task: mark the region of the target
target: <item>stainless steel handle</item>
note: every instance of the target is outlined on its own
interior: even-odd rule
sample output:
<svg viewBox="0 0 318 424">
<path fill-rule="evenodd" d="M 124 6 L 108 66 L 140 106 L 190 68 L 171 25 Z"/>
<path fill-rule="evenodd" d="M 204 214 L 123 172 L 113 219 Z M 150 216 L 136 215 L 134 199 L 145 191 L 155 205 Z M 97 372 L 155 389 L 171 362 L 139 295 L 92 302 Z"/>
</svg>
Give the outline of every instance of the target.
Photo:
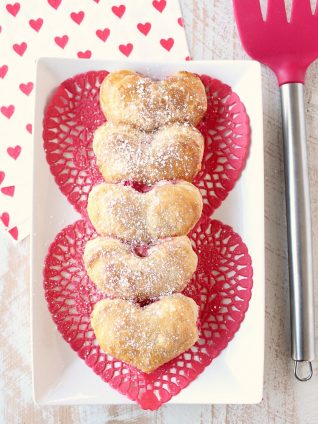
<svg viewBox="0 0 318 424">
<path fill-rule="evenodd" d="M 291 321 L 292 356 L 295 362 L 295 376 L 302 381 L 310 379 L 312 375 L 312 362 L 315 356 L 314 309 L 313 267 L 312 258 L 312 244 L 310 200 L 307 159 L 305 114 L 304 105 L 304 89 L 302 83 L 289 83 L 280 86 L 282 109 L 284 144 L 284 152 L 287 218 L 288 234 L 289 268 Z M 298 372 L 298 363 L 307 360 L 309 368 L 307 375 L 301 377 Z"/>
</svg>

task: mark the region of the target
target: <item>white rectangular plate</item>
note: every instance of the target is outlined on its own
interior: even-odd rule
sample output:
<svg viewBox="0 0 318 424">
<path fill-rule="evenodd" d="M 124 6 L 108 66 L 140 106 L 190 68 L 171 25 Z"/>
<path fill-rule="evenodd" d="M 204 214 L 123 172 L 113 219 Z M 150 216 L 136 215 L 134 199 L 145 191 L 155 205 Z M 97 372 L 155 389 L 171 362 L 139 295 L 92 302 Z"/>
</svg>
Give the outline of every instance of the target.
<svg viewBox="0 0 318 424">
<path fill-rule="evenodd" d="M 132 402 L 102 381 L 72 350 L 57 331 L 49 313 L 44 296 L 42 271 L 45 257 L 50 244 L 61 229 L 80 217 L 60 192 L 49 170 L 43 147 L 42 134 L 43 113 L 49 97 L 57 86 L 64 80 L 77 74 L 91 70 L 105 70 L 131 69 L 160 78 L 180 70 L 185 70 L 215 77 L 230 85 L 244 103 L 250 118 L 252 137 L 250 153 L 245 170 L 232 192 L 216 212 L 214 217 L 233 227 L 247 245 L 252 258 L 254 277 L 254 286 L 249 308 L 240 329 L 228 346 L 197 379 L 169 402 L 174 404 L 217 403 L 257 403 L 262 399 L 263 377 L 264 330 L 264 199 L 262 106 L 260 65 L 252 61 L 197 61 L 162 63 L 129 62 L 42 58 L 37 65 L 34 140 L 33 216 L 31 262 L 31 298 L 34 401 L 41 404 L 119 404 Z"/>
</svg>

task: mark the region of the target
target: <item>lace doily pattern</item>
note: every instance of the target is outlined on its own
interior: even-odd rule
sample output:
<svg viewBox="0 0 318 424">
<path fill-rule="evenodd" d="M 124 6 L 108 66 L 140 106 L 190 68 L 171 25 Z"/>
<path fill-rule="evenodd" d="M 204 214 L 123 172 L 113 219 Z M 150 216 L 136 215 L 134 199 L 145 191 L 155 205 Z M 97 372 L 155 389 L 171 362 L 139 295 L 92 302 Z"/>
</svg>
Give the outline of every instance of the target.
<svg viewBox="0 0 318 424">
<path fill-rule="evenodd" d="M 43 132 L 44 146 L 48 164 L 58 186 L 69 201 L 82 216 L 87 217 L 86 207 L 88 194 L 93 186 L 103 180 L 96 164 L 95 158 L 92 148 L 93 133 L 105 120 L 99 105 L 99 88 L 108 71 L 93 71 L 78 75 L 63 82 L 54 93 L 47 107 L 44 119 Z M 205 149 L 201 171 L 193 182 L 200 188 L 204 201 L 204 214 L 208 216 L 215 211 L 233 188 L 245 165 L 248 154 L 250 142 L 250 130 L 249 119 L 243 104 L 229 86 L 214 78 L 202 74 L 201 79 L 206 88 L 208 103 L 207 113 L 198 127 L 205 139 Z"/>
<path fill-rule="evenodd" d="M 95 231 L 87 220 L 82 219 L 63 229 L 56 237 L 49 249 L 44 268 L 44 286 L 46 299 L 54 321 L 63 337 L 84 361 L 106 382 L 121 393 L 135 401 L 144 409 L 157 409 L 191 383 L 227 345 L 239 328 L 249 304 L 253 282 L 251 260 L 246 246 L 232 228 L 218 221 L 203 217 L 190 236 L 199 259 L 198 268 L 193 278 L 184 291 L 185 295 L 193 298 L 199 306 L 199 322 L 200 336 L 198 341 L 192 348 L 150 374 L 146 374 L 127 364 L 107 355 L 100 349 L 90 324 L 90 314 L 95 303 L 104 297 L 89 279 L 84 268 L 82 257 L 86 242 L 95 235 Z"/>
</svg>

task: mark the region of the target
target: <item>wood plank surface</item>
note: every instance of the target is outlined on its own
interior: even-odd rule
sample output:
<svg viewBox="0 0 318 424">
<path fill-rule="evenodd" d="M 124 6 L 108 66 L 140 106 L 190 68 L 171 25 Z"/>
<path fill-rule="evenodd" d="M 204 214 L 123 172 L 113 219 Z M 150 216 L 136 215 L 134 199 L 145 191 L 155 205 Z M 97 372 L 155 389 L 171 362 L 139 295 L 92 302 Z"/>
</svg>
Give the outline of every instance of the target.
<svg viewBox="0 0 318 424">
<path fill-rule="evenodd" d="M 234 424 L 267 423 L 318 424 L 318 365 L 314 363 L 314 378 L 308 383 L 297 382 L 293 376 L 292 363 L 290 359 L 287 254 L 282 152 L 282 137 L 279 95 L 275 78 L 269 70 L 263 68 L 263 95 L 265 151 L 265 208 L 266 230 L 266 333 L 264 389 L 263 401 L 258 405 L 214 405 L 182 406 L 166 405 L 156 412 L 145 412 L 134 406 L 39 407 L 33 404 L 31 381 L 29 294 L 29 238 L 15 246 L 1 235 L 0 287 L 1 297 L 0 374 L 0 423 L 51 424 L 97 424 L 101 423 L 158 424 Z M 192 59 L 246 59 L 235 29 L 231 0 L 182 0 L 181 4 Z M 306 80 L 306 101 L 310 181 L 311 187 L 315 274 L 318 275 L 318 62 L 311 67 Z M 318 284 L 316 280 L 316 330 L 318 314 Z"/>
</svg>

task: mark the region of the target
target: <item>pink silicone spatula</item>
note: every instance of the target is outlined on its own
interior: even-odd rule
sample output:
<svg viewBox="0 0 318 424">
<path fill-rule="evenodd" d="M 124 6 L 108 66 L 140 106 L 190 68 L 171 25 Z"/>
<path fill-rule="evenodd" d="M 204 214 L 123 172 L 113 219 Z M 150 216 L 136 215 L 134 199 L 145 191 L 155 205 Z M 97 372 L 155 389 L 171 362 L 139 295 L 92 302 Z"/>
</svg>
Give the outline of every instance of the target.
<svg viewBox="0 0 318 424">
<path fill-rule="evenodd" d="M 315 354 L 314 321 L 314 302 L 310 200 L 307 161 L 305 115 L 304 104 L 304 79 L 307 68 L 318 56 L 318 5 L 314 14 L 311 12 L 310 0 L 293 0 L 291 19 L 289 23 L 287 19 L 284 0 L 268 0 L 267 13 L 266 19 L 263 21 L 259 0 L 233 0 L 236 21 L 242 43 L 247 53 L 253 58 L 270 67 L 276 74 L 280 88 L 281 96 L 283 127 L 287 219 L 288 233 L 289 265 L 291 319 L 292 358 L 295 362 L 294 373 L 299 380 L 306 381 L 312 377 L 312 364 Z M 308 365 L 308 373 L 304 375 L 299 375 L 298 364 L 305 361 Z"/>
</svg>

